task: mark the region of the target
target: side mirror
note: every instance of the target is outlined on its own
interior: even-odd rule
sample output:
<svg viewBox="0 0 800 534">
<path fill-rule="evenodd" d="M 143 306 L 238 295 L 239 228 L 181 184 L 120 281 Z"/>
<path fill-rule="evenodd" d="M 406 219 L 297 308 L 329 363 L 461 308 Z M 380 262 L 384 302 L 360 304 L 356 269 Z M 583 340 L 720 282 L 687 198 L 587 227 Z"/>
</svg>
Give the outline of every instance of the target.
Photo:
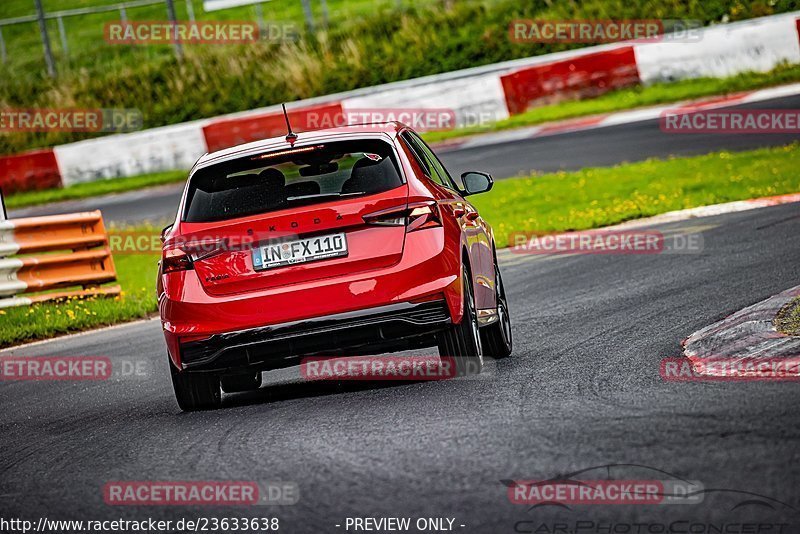
<svg viewBox="0 0 800 534">
<path fill-rule="evenodd" d="M 168 225 L 161 230 L 160 239 L 160 240 L 162 244 L 165 242 L 166 238 L 166 234 L 173 228 L 174 224 L 174 223 Z"/>
<path fill-rule="evenodd" d="M 464 185 L 464 191 L 465 195 L 469 195 L 491 191 L 493 185 L 493 179 L 491 175 L 487 173 L 475 171 L 470 171 L 462 174 L 461 178 Z"/>
</svg>

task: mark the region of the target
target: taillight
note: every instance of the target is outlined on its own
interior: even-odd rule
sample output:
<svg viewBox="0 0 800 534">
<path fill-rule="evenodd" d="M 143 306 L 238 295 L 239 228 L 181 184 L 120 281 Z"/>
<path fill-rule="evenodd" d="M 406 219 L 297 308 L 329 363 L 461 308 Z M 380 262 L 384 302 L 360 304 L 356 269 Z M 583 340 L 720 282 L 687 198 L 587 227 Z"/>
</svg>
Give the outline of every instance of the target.
<svg viewBox="0 0 800 534">
<path fill-rule="evenodd" d="M 162 273 L 164 274 L 174 272 L 189 270 L 193 269 L 193 264 L 188 254 L 179 248 L 165 249 L 162 258 Z"/>
<path fill-rule="evenodd" d="M 408 217 L 407 232 L 427 228 L 442 226 L 439 208 L 435 202 L 431 202 L 414 205 L 409 205 L 410 211 Z"/>
<path fill-rule="evenodd" d="M 181 244 L 181 249 L 188 255 L 191 261 L 199 261 L 210 258 L 218 254 L 228 251 L 244 250 L 244 247 L 252 243 L 254 239 L 250 238 L 236 240 L 229 238 L 211 238 L 202 240 L 194 240 Z"/>
<path fill-rule="evenodd" d="M 180 236 L 168 242 L 162 256 L 163 273 L 189 270 L 193 269 L 194 262 L 205 260 L 224 252 L 245 250 L 251 247 L 254 241 L 253 237 L 235 238 L 227 237 L 223 238 L 195 239 L 188 240 Z"/>
<path fill-rule="evenodd" d="M 406 226 L 406 231 L 409 232 L 426 228 L 437 227 L 442 225 L 438 205 L 434 202 L 420 202 L 369 214 L 362 217 L 367 224 L 386 226 Z"/>
<path fill-rule="evenodd" d="M 407 209 L 405 205 L 401 208 L 392 208 L 389 210 L 385 210 L 362 216 L 366 224 L 385 226 L 404 226 L 407 220 L 406 215 Z"/>
</svg>

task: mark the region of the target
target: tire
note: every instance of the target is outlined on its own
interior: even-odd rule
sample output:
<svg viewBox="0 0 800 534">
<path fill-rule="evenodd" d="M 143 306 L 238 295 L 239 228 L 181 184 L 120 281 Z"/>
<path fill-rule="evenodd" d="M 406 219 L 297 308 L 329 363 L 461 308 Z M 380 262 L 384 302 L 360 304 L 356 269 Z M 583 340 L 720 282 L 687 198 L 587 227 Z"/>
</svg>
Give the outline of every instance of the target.
<svg viewBox="0 0 800 534">
<path fill-rule="evenodd" d="M 214 409 L 218 408 L 221 404 L 220 377 L 209 373 L 198 373 L 180 372 L 175 369 L 173 364 L 169 362 L 175 396 L 180 409 L 184 411 L 193 411 Z"/>
<path fill-rule="evenodd" d="M 225 376 L 221 377 L 221 386 L 223 391 L 227 393 L 231 393 L 251 391 L 259 388 L 262 384 L 262 376 L 260 372 L 252 372 L 247 374 L 241 374 Z"/>
<path fill-rule="evenodd" d="M 464 289 L 464 313 L 461 322 L 439 335 L 438 344 L 440 357 L 450 357 L 454 359 L 456 375 L 461 376 L 479 374 L 483 367 L 483 358 L 480 333 L 478 326 L 477 315 L 470 274 L 465 266 L 462 270 L 462 281 Z"/>
<path fill-rule="evenodd" d="M 481 328 L 481 337 L 485 355 L 497 359 L 501 359 L 510 356 L 513 346 L 511 323 L 506 296 L 500 271 L 495 260 L 496 285 L 498 321 Z"/>
</svg>

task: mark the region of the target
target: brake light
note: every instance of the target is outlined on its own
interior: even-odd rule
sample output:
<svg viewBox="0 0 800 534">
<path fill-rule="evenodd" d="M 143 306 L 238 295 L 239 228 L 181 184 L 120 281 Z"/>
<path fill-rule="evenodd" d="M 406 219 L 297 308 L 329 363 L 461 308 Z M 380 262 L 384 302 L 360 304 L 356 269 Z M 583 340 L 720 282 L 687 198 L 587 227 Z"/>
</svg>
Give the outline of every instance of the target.
<svg viewBox="0 0 800 534">
<path fill-rule="evenodd" d="M 369 214 L 362 217 L 367 224 L 386 226 L 406 226 L 406 231 L 409 232 L 421 229 L 442 226 L 440 214 L 438 206 L 435 202 L 422 202 L 407 205 Z"/>
<path fill-rule="evenodd" d="M 431 202 L 413 206 L 409 206 L 411 210 L 408 217 L 407 232 L 427 228 L 442 226 L 441 219 L 438 206 L 435 202 Z"/>
<path fill-rule="evenodd" d="M 193 270 L 193 265 L 191 259 L 184 251 L 178 248 L 164 250 L 162 258 L 162 273 L 164 274 L 188 270 Z"/>
<path fill-rule="evenodd" d="M 293 154 L 308 152 L 324 148 L 324 145 L 317 145 L 315 146 L 303 147 L 280 151 L 262 154 L 254 156 L 249 159 L 254 160 L 269 159 L 283 156 Z"/>
<path fill-rule="evenodd" d="M 404 205 L 402 208 L 394 208 L 362 216 L 366 224 L 385 226 L 404 226 L 406 223 L 406 215 L 407 209 Z"/>
<path fill-rule="evenodd" d="M 229 237 L 217 239 L 192 240 L 185 243 L 181 244 L 181 249 L 187 253 L 191 261 L 199 261 L 210 258 L 220 253 L 244 250 L 250 248 L 255 241 L 251 236 L 243 238 L 235 238 Z"/>
</svg>

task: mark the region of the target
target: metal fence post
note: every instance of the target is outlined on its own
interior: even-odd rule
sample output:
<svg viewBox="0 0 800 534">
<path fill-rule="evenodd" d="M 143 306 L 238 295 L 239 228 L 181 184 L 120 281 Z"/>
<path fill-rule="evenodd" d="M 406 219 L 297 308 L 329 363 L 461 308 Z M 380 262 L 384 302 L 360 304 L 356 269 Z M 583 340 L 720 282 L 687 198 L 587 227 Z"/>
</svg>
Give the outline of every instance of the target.
<svg viewBox="0 0 800 534">
<path fill-rule="evenodd" d="M 41 0 L 34 0 L 37 12 L 38 23 L 43 44 L 48 75 L 52 78 L 56 76 L 55 64 L 47 30 L 46 22 L 44 16 L 44 12 L 42 7 Z"/>
<path fill-rule="evenodd" d="M 170 21 L 173 26 L 174 48 L 176 56 L 181 61 L 183 57 L 183 50 L 182 43 L 178 39 L 177 17 L 176 16 L 173 0 L 165 0 L 167 5 L 168 17 Z"/>
<path fill-rule="evenodd" d="M 2 61 L 2 63 L 6 63 L 7 59 L 7 54 L 5 42 L 2 33 L 2 27 L 0 27 L 0 61 Z"/>
<path fill-rule="evenodd" d="M 187 14 L 189 21 L 194 22 L 195 22 L 195 15 L 194 13 L 192 0 L 187 0 L 185 1 L 186 5 Z"/>
<path fill-rule="evenodd" d="M 329 14 L 327 0 L 320 0 L 321 4 L 322 12 L 323 26 L 326 30 L 327 29 L 329 25 Z"/>
<path fill-rule="evenodd" d="M 124 6 L 121 6 L 119 10 L 120 14 L 120 21 L 124 23 L 127 22 L 127 16 L 126 11 Z"/>
<path fill-rule="evenodd" d="M 307 27 L 310 32 L 314 32 L 314 27 L 313 14 L 311 9 L 310 0 L 301 0 L 306 20 Z"/>
<path fill-rule="evenodd" d="M 67 38 L 63 21 L 63 17 L 59 16 L 57 19 L 58 27 L 60 35 L 61 43 L 63 52 L 65 56 L 69 56 L 69 51 Z"/>
<path fill-rule="evenodd" d="M 256 3 L 254 7 L 255 7 L 256 18 L 261 38 L 265 35 L 265 29 L 266 27 L 263 14 L 262 3 Z"/>
</svg>

